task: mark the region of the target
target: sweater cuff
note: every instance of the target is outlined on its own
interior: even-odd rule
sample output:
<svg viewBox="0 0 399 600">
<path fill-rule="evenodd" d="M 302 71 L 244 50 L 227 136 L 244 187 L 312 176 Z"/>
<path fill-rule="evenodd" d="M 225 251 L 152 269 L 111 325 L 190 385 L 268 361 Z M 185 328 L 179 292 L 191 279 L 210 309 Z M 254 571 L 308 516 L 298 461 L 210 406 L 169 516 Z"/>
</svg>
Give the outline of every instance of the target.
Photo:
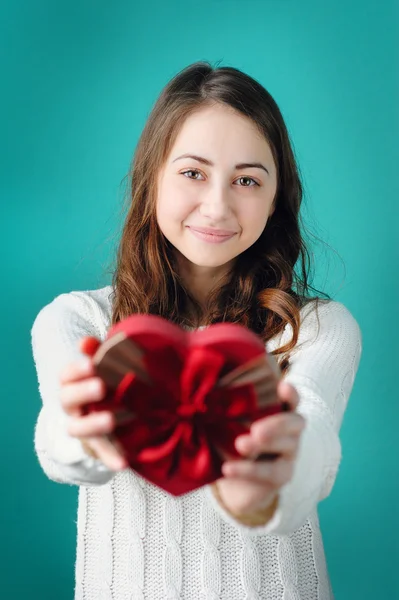
<svg viewBox="0 0 399 600">
<path fill-rule="evenodd" d="M 36 424 L 35 435 L 35 450 L 40 464 L 49 478 L 60 483 L 68 483 L 72 485 L 102 485 L 110 480 L 117 473 L 108 468 L 100 459 L 95 459 L 86 453 L 79 439 L 68 435 L 67 431 L 68 415 L 56 409 L 52 410 L 51 415 L 48 415 L 48 407 L 42 407 Z"/>
<path fill-rule="evenodd" d="M 40 411 L 36 426 L 35 438 L 37 449 L 44 448 L 49 456 L 54 460 L 63 464 L 72 464 L 83 460 L 88 457 L 79 439 L 71 436 L 67 434 L 68 419 L 68 415 L 60 410 L 56 409 L 51 410 L 47 407 L 43 407 Z"/>
</svg>

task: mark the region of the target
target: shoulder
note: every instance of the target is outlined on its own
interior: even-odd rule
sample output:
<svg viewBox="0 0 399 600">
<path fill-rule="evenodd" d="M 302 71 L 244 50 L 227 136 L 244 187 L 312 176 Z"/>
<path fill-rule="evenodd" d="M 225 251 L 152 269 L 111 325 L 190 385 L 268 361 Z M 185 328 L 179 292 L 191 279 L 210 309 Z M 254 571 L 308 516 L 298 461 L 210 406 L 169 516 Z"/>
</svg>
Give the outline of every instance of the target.
<svg viewBox="0 0 399 600">
<path fill-rule="evenodd" d="M 91 329 L 94 335 L 102 337 L 105 335 L 110 323 L 111 318 L 113 289 L 110 285 L 101 288 L 88 290 L 76 290 L 59 294 L 52 300 L 42 307 L 35 317 L 32 327 L 32 331 L 43 328 L 50 329 L 55 323 L 59 324 L 63 321 L 67 321 L 71 325 L 75 325 L 78 329 L 84 325 L 86 330 Z"/>
<path fill-rule="evenodd" d="M 299 313 L 299 332 L 298 343 L 305 340 L 315 339 L 327 331 L 331 333 L 340 331 L 352 337 L 361 339 L 362 334 L 358 321 L 352 313 L 343 303 L 333 300 L 318 299 L 317 302 L 313 299 L 300 308 Z M 279 339 L 279 345 L 284 345 L 292 338 L 293 330 L 291 323 L 287 323 L 285 326 Z"/>
<path fill-rule="evenodd" d="M 326 300 L 322 299 L 317 302 L 313 300 L 305 305 L 300 311 L 300 322 L 298 339 L 295 349 L 300 351 L 311 346 L 325 352 L 331 352 L 335 348 L 340 351 L 346 349 L 351 353 L 360 354 L 362 347 L 362 332 L 358 321 L 350 310 L 341 302 L 333 300 Z M 289 337 L 284 340 L 291 339 L 292 333 L 292 328 L 289 324 L 284 333 Z"/>
<path fill-rule="evenodd" d="M 361 335 L 359 323 L 350 310 L 341 302 L 333 300 L 326 300 L 322 299 L 317 302 L 313 301 L 306 304 L 300 311 L 300 327 L 303 331 L 310 330 L 316 330 L 328 328 L 342 328 L 347 330 L 353 334 Z"/>
</svg>

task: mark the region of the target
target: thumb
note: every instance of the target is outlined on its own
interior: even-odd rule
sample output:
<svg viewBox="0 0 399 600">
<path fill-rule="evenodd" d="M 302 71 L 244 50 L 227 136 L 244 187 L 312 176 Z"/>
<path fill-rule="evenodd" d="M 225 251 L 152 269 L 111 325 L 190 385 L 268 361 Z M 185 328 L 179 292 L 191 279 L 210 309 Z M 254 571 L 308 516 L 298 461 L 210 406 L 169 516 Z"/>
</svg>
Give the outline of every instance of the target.
<svg viewBox="0 0 399 600">
<path fill-rule="evenodd" d="M 290 405 L 290 410 L 295 410 L 299 403 L 299 395 L 295 387 L 282 379 L 278 384 L 277 389 L 278 395 L 281 401 L 286 402 Z"/>
</svg>

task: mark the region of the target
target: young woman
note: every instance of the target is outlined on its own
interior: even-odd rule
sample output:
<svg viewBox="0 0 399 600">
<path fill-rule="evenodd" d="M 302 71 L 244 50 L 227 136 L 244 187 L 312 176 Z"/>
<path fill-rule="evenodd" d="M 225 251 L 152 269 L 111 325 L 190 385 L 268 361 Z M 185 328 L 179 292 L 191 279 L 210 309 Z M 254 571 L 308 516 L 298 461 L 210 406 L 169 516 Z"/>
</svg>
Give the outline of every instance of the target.
<svg viewBox="0 0 399 600">
<path fill-rule="evenodd" d="M 331 493 L 341 459 L 340 428 L 360 359 L 362 337 L 356 320 L 341 302 L 309 295 L 307 251 L 300 230 L 301 183 L 284 120 L 273 98 L 256 80 L 231 67 L 214 68 L 202 61 L 183 70 L 166 85 L 153 109 L 139 141 L 132 166 L 129 208 L 122 234 L 112 284 L 100 289 L 63 293 L 39 311 L 32 328 L 32 344 L 43 405 L 35 429 L 35 450 L 45 474 L 54 481 L 79 485 L 75 599 L 103 598 L 141 600 L 190 599 L 329 600 L 333 598 L 318 519 L 317 504 Z M 178 498 L 170 495 L 127 468 L 121 449 L 111 436 L 119 417 L 105 412 L 82 416 L 81 405 L 104 397 L 104 384 L 94 373 L 90 357 L 106 335 L 109 326 L 134 313 L 158 314 L 190 330 L 223 321 L 241 323 L 259 335 L 285 375 L 277 390 L 280 398 L 289 401 L 293 411 L 254 421 L 248 434 L 238 436 L 235 443 L 242 459 L 224 461 L 222 479 Z M 254 459 L 264 452 L 277 452 L 281 457 L 273 463 Z M 293 271 L 300 258 L 300 273 Z"/>
</svg>

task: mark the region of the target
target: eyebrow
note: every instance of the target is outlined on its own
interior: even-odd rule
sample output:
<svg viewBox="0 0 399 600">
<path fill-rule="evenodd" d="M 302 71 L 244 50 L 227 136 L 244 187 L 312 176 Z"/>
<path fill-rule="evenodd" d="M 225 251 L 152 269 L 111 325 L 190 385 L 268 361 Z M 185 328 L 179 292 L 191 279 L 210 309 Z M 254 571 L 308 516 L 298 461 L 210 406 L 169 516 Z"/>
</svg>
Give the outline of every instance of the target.
<svg viewBox="0 0 399 600">
<path fill-rule="evenodd" d="M 175 162 L 178 160 L 186 158 L 190 158 L 209 166 L 214 166 L 214 163 L 208 159 L 197 155 L 188 154 L 184 154 L 176 158 L 171 162 Z M 262 163 L 258 162 L 254 162 L 252 163 L 240 163 L 235 166 L 235 170 L 238 170 L 250 168 L 256 168 L 261 169 L 265 171 L 269 174 L 268 170 Z"/>
</svg>

